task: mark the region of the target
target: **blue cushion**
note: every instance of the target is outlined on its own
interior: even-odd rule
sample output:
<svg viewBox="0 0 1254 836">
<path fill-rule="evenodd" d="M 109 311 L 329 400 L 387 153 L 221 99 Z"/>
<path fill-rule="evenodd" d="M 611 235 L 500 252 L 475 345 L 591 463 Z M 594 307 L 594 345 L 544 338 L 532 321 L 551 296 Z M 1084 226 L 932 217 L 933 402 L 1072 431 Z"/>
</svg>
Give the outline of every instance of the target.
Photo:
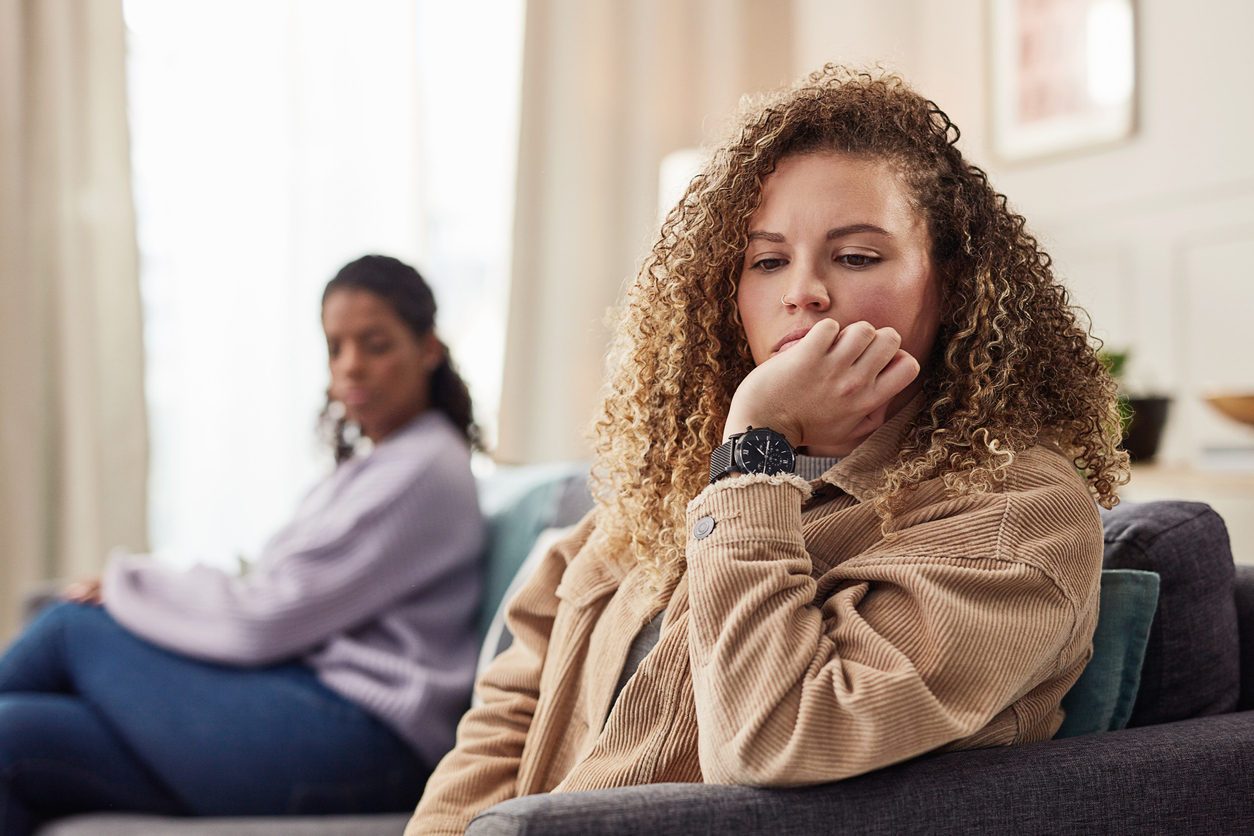
<svg viewBox="0 0 1254 836">
<path fill-rule="evenodd" d="M 554 519 L 560 512 L 566 487 L 569 482 L 586 474 L 586 465 L 575 463 L 547 463 L 521 466 L 500 466 L 489 476 L 479 481 L 480 504 L 487 520 L 489 545 L 486 560 L 485 590 L 479 617 L 479 633 L 481 638 L 485 635 L 507 589 L 541 531 L 554 524 Z"/>
<path fill-rule="evenodd" d="M 1061 702 L 1067 716 L 1055 738 L 1071 737 L 1124 728 L 1130 718 L 1139 688 L 1142 665 L 1158 600 L 1160 580 L 1156 572 L 1135 570 L 1103 570 L 1101 580 L 1099 620 L 1093 638 L 1094 654 L 1081 676 Z"/>
</svg>

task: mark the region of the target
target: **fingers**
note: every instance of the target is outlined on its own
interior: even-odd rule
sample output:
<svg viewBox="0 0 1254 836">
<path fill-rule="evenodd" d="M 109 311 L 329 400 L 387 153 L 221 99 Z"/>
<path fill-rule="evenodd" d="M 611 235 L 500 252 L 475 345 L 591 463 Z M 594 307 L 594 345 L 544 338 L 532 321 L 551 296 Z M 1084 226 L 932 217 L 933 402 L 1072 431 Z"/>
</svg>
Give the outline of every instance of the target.
<svg viewBox="0 0 1254 836">
<path fill-rule="evenodd" d="M 877 329 L 865 322 L 859 322 L 847 327 L 842 333 L 838 343 L 845 342 L 839 347 L 852 355 L 850 366 L 870 374 L 878 374 L 892 361 L 901 343 L 900 335 L 892 328 Z"/>
<path fill-rule="evenodd" d="M 799 356 L 809 354 L 816 357 L 828 353 L 843 335 L 840 325 L 835 320 L 825 319 L 814 324 L 806 334 L 792 350 L 797 352 Z"/>
<path fill-rule="evenodd" d="M 877 406 L 867 413 L 851 433 L 852 437 L 860 437 L 868 434 L 879 428 L 887 418 L 887 410 L 892 398 L 908 387 L 920 372 L 920 365 L 916 359 L 904 350 L 897 349 L 892 358 L 876 378 L 874 385 L 874 393 Z"/>
<path fill-rule="evenodd" d="M 829 392 L 843 400 L 856 399 L 862 408 L 873 409 L 909 385 L 919 373 L 919 363 L 901 348 L 901 337 L 895 329 L 888 327 L 878 329 L 863 320 L 841 328 L 834 320 L 822 320 L 814 325 L 801 341 L 781 359 L 785 364 L 804 369 L 805 376 L 812 382 L 822 382 Z"/>
<path fill-rule="evenodd" d="M 902 349 L 898 348 L 889 362 L 878 375 L 877 384 L 885 390 L 895 394 L 906 388 L 920 374 L 921 366 L 917 359 Z"/>
<path fill-rule="evenodd" d="M 917 373 L 917 363 L 914 374 L 908 374 L 908 365 L 898 368 L 902 363 L 901 357 L 910 357 L 900 349 L 901 337 L 895 329 L 886 327 L 878 329 L 864 321 L 852 324 L 841 330 L 830 351 L 830 358 L 834 369 L 847 368 L 850 373 L 845 378 L 843 395 L 850 396 L 860 392 L 869 395 L 877 402 L 883 390 L 892 388 L 903 375 L 907 377 L 893 392 L 898 391 L 910 382 Z"/>
<path fill-rule="evenodd" d="M 820 320 L 800 340 L 766 360 L 746 377 L 733 397 L 724 430 L 724 440 L 732 434 L 743 431 L 747 425 L 768 426 L 786 436 L 791 444 L 836 450 L 853 439 L 864 437 L 884 423 L 889 405 L 919 375 L 919 363 L 901 347 L 901 336 L 892 328 L 877 329 L 865 321 L 853 323 L 843 328 L 834 320 Z"/>
<path fill-rule="evenodd" d="M 61 597 L 72 602 L 84 604 L 98 605 L 102 603 L 101 584 L 98 579 L 89 579 L 71 583 L 62 590 Z"/>
</svg>

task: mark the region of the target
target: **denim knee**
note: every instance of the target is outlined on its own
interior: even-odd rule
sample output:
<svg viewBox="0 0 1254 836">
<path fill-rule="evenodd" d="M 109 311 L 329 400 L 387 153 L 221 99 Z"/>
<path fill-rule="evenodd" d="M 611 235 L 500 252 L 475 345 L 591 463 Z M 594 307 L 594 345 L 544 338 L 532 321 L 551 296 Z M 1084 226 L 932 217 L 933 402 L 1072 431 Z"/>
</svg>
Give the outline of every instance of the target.
<svg viewBox="0 0 1254 836">
<path fill-rule="evenodd" d="M 162 785 L 85 702 L 69 694 L 12 693 L 0 695 L 0 777 L 8 794 L 24 806 L 46 813 L 62 814 L 101 809 L 113 809 L 172 814 L 186 813 L 186 806 Z"/>
<path fill-rule="evenodd" d="M 87 604 L 71 601 L 57 601 L 41 610 L 31 621 L 25 632 L 51 629 L 60 630 L 77 628 L 86 625 L 97 625 L 101 623 L 115 623 L 103 606 L 94 604 Z"/>
<path fill-rule="evenodd" d="M 0 692 L 57 692 L 70 690 L 71 683 L 69 648 L 75 637 L 101 633 L 109 629 L 121 629 L 101 607 L 62 601 L 42 611 L 0 657 Z"/>
</svg>

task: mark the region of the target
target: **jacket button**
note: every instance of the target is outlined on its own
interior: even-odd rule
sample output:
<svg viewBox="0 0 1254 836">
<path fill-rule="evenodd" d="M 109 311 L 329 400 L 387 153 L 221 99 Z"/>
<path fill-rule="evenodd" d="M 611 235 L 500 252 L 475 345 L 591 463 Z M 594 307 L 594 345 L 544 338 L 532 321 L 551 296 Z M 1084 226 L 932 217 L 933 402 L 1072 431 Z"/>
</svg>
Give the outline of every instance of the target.
<svg viewBox="0 0 1254 836">
<path fill-rule="evenodd" d="M 704 539 L 715 529 L 715 520 L 710 516 L 706 516 L 699 519 L 695 524 L 692 531 L 693 537 L 699 540 Z"/>
</svg>

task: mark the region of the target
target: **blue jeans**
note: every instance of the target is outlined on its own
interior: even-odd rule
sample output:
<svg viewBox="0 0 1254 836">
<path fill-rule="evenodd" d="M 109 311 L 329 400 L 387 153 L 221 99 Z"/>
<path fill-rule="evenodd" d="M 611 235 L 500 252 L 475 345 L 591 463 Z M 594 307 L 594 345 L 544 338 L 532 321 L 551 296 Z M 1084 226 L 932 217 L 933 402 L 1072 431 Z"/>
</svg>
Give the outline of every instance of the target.
<svg viewBox="0 0 1254 836">
<path fill-rule="evenodd" d="M 101 607 L 61 602 L 42 613 L 0 659 L 0 836 L 25 834 L 44 817 L 101 809 L 169 814 L 220 815 L 402 811 L 414 808 L 429 772 L 400 738 L 373 716 L 320 683 L 311 668 L 295 662 L 252 670 L 203 663 L 159 648 L 127 632 Z"/>
</svg>

